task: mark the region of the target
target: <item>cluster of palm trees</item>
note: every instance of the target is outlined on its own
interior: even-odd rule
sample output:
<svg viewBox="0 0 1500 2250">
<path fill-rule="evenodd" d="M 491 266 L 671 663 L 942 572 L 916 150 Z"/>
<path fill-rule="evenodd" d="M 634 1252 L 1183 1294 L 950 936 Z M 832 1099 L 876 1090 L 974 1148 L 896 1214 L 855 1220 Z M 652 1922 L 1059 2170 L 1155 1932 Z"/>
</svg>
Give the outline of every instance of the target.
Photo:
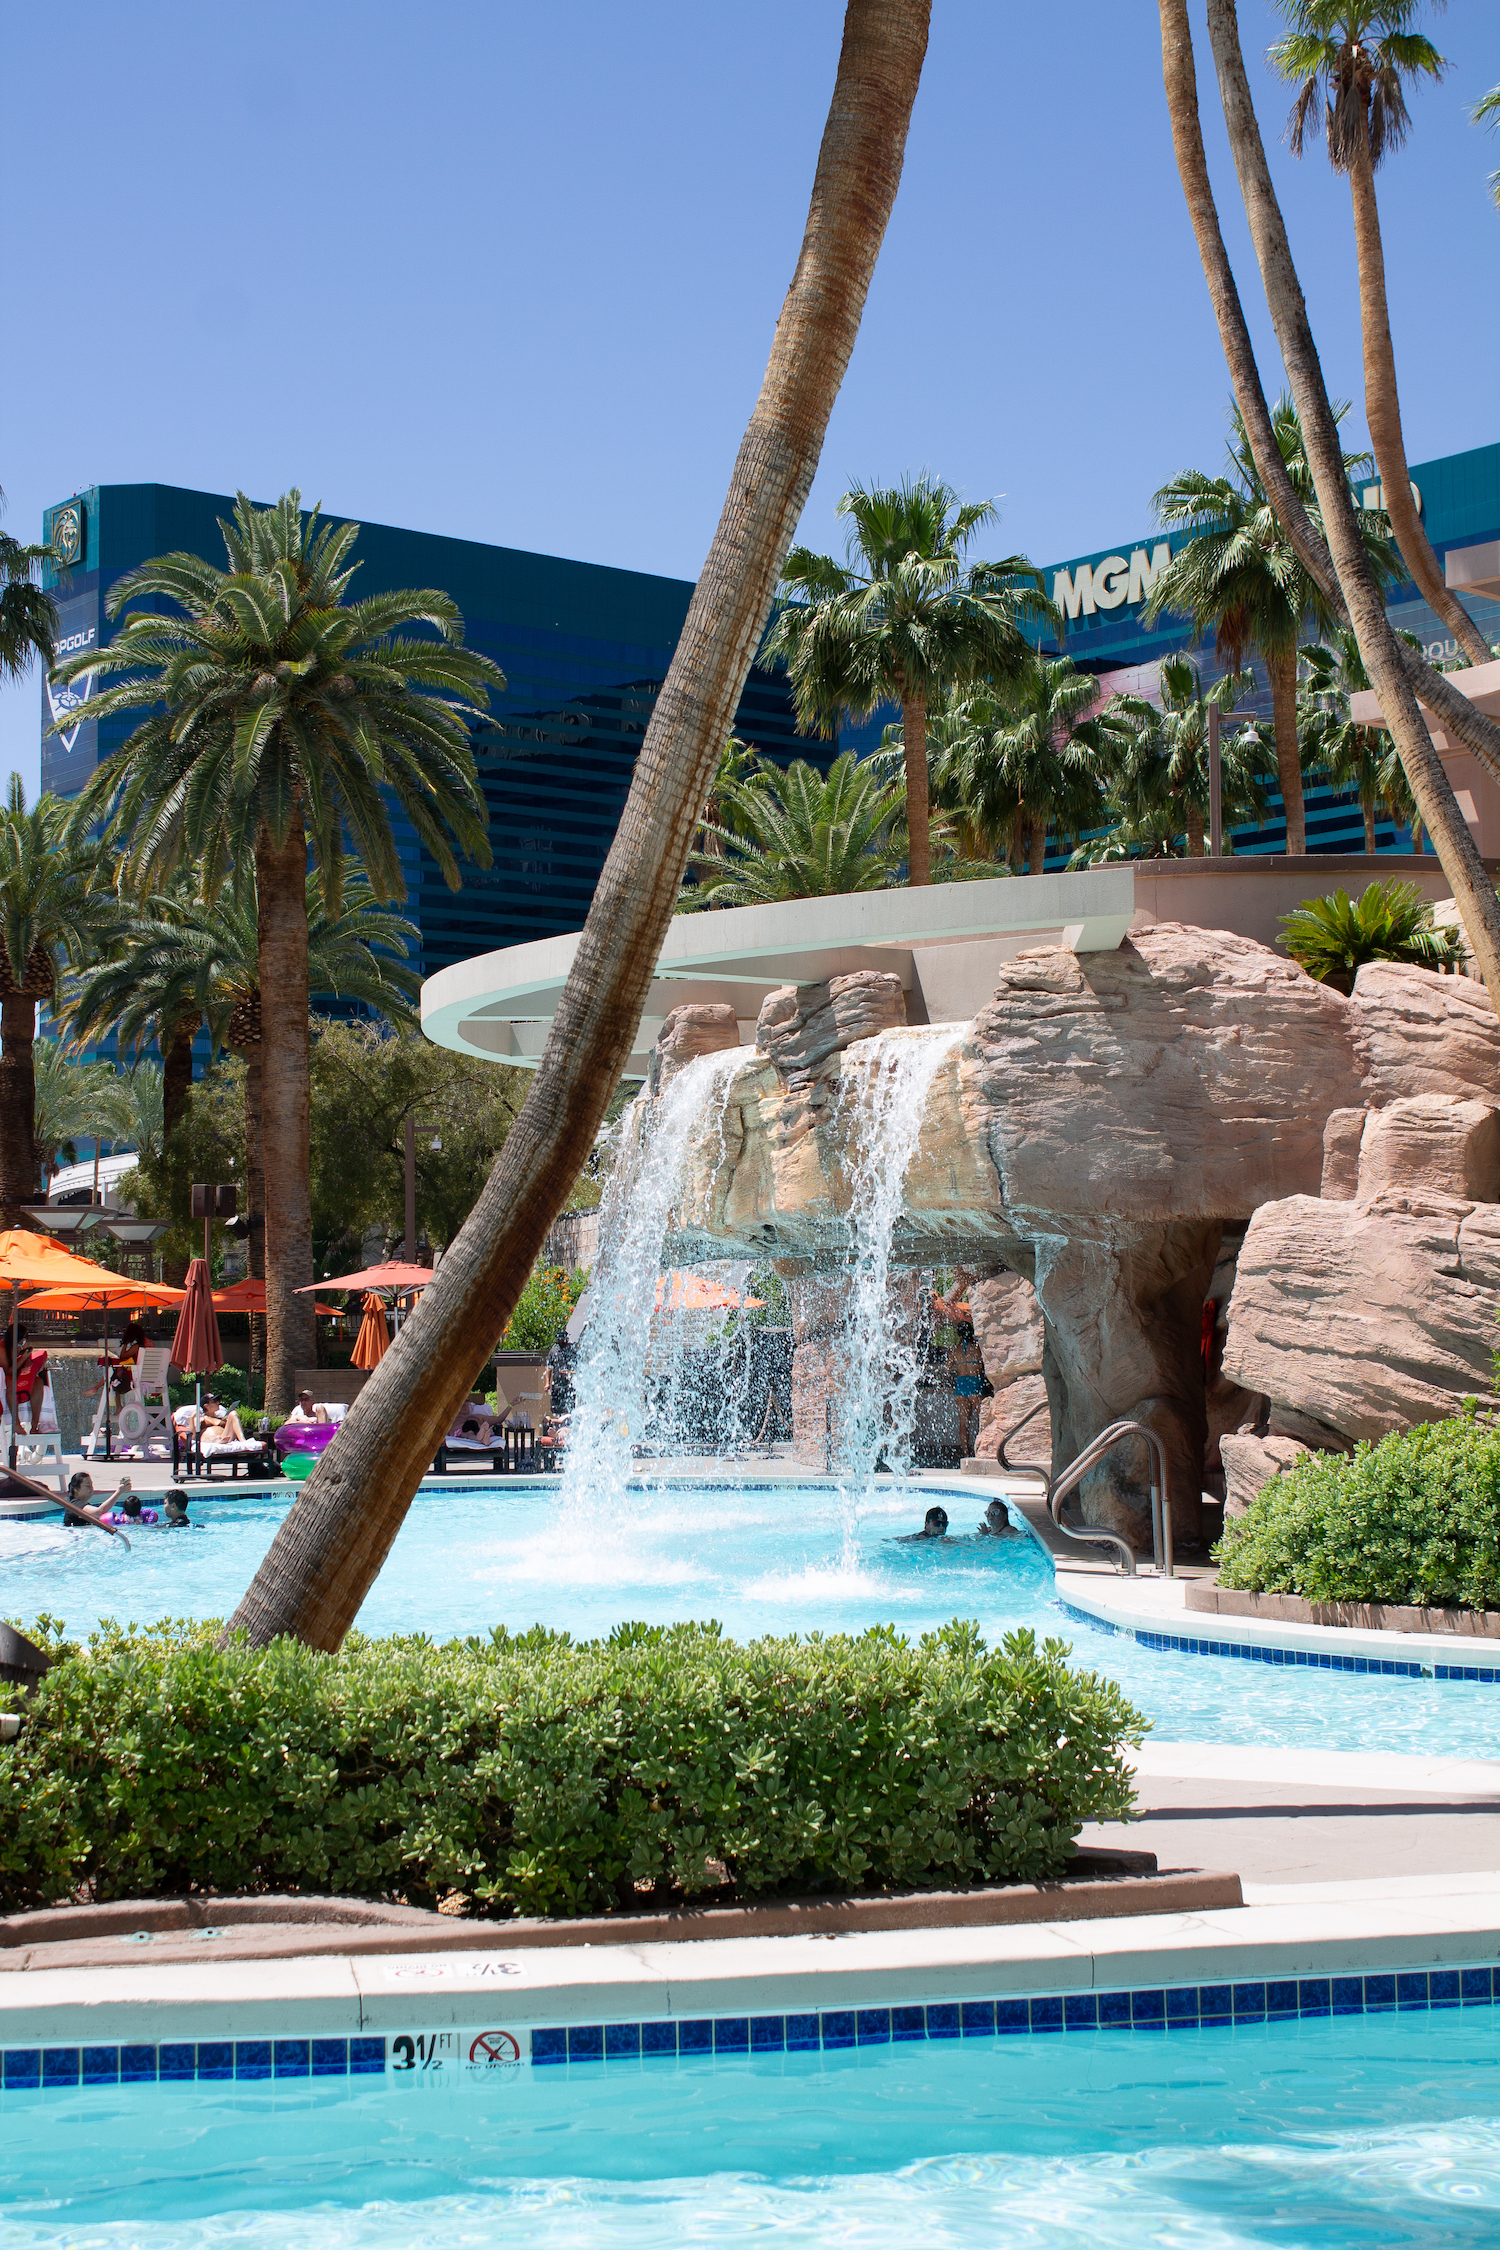
<svg viewBox="0 0 1500 2250">
<path fill-rule="evenodd" d="M 37 1072 L 37 1006 L 45 1001 L 73 1051 L 114 1034 L 123 1053 L 160 1052 L 160 1133 L 170 1136 L 186 1105 L 197 1033 L 244 1054 L 251 1270 L 267 1280 L 267 1405 L 289 1406 L 296 1366 L 313 1358 L 312 1261 L 309 1161 L 310 995 L 325 993 L 409 1022 L 417 981 L 409 960 L 419 932 L 393 908 L 405 893 L 390 808 L 393 801 L 454 888 L 460 855 L 488 864 L 487 816 L 469 738 L 504 675 L 463 643 L 463 622 L 449 596 L 425 589 L 350 598 L 356 525 L 325 526 L 294 490 L 265 510 L 240 495 L 224 531 L 227 570 L 185 553 L 158 558 L 125 575 L 107 596 L 118 629 L 106 647 L 53 671 L 62 683 L 89 671 L 102 679 L 90 716 L 135 722 L 72 805 L 47 795 L 30 807 L 14 778 L 0 824 L 0 1203 L 7 1216 L 36 1196 L 40 1168 L 82 1130 L 112 1138 L 123 1096 L 74 1064 L 72 1120 L 46 1105 L 64 1059 L 48 1039 Z M 44 596 L 30 604 L 9 662 L 55 657 L 56 614 Z M 21 553 L 11 583 L 30 584 L 33 557 Z M 93 1094 L 90 1125 L 76 1119 Z"/>
</svg>

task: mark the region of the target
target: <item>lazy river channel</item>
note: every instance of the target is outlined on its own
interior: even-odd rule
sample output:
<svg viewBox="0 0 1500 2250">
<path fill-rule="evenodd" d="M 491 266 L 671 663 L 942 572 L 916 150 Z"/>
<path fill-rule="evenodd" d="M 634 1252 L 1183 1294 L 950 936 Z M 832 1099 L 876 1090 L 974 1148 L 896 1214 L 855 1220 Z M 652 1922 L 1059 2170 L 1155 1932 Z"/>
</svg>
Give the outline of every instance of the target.
<svg viewBox="0 0 1500 2250">
<path fill-rule="evenodd" d="M 1470 1757 L 1493 1756 L 1500 1685 L 1309 1671 L 1145 1647 L 1099 1628 L 1060 1601 L 1050 1559 L 1029 1532 L 1001 1542 L 973 1537 L 984 1503 L 966 1480 L 876 1481 L 862 1492 L 750 1477 L 666 1482 L 638 1476 L 604 1503 L 584 1506 L 548 1480 L 423 1487 L 358 1618 L 363 1632 L 450 1636 L 543 1624 L 591 1639 L 626 1620 L 716 1619 L 734 1637 L 859 1631 L 884 1622 L 913 1637 L 956 1616 L 976 1620 L 990 1641 L 1021 1626 L 1069 1641 L 1075 1662 L 1116 1678 L 1152 1725 L 1155 1739 Z M 164 1618 L 215 1618 L 233 1611 L 291 1501 L 291 1494 L 230 1497 L 192 1500 L 193 1532 L 134 1531 L 132 1551 L 93 1532 L 63 1530 L 44 1520 L 0 1520 L 0 1612 L 25 1628 L 43 1612 L 80 1636 L 107 1619 L 144 1625 Z M 952 1533 L 943 1543 L 899 1544 L 934 1500 L 948 1508 Z"/>
</svg>

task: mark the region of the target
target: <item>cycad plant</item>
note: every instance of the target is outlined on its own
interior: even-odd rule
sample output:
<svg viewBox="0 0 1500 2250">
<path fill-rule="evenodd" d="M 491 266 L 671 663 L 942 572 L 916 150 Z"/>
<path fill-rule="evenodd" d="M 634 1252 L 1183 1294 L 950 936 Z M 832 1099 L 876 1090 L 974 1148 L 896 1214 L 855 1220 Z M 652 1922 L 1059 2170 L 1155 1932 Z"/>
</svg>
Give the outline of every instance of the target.
<svg viewBox="0 0 1500 2250">
<path fill-rule="evenodd" d="M 924 475 L 888 489 L 852 485 L 837 506 L 851 524 L 845 562 L 801 546 L 791 549 L 781 575 L 781 605 L 766 640 L 766 655 L 786 662 L 800 723 L 832 735 L 843 717 L 864 719 L 884 704 L 899 704 L 910 824 L 909 881 L 916 886 L 932 879 L 928 815 L 927 713 L 946 692 L 979 679 L 1000 680 L 1019 672 L 1031 656 L 1026 626 L 1056 620 L 1039 572 L 1023 555 L 996 562 L 964 562 L 969 543 L 997 512 L 989 502 L 961 504 L 948 486 Z"/>
<path fill-rule="evenodd" d="M 128 740 L 104 761 L 77 803 L 81 831 L 102 820 L 108 841 L 127 850 L 134 886 L 155 889 L 184 858 L 196 864 L 205 897 L 214 899 L 232 874 L 254 871 L 262 1022 L 268 1325 L 267 1406 L 289 1407 L 297 1365 L 312 1360 L 315 1338 L 311 1296 L 297 1294 L 313 1280 L 309 1185 L 308 910 L 309 849 L 326 912 L 340 914 L 346 832 L 361 856 L 376 897 L 397 900 L 405 894 L 389 806 L 393 800 L 454 888 L 459 880 L 455 848 L 488 865 L 487 818 L 468 733 L 504 677 L 489 660 L 462 646 L 463 620 L 447 594 L 409 589 L 349 600 L 357 525 L 320 526 L 316 509 L 304 520 L 296 490 L 263 511 L 240 495 L 224 533 L 228 571 L 187 553 L 162 556 L 125 575 L 109 593 L 107 613 L 121 622 L 110 644 L 59 671 L 121 676 L 93 698 L 97 718 L 144 713 Z"/>
<path fill-rule="evenodd" d="M 1449 67 L 1434 45 L 1417 28 L 1422 0 L 1278 0 L 1289 30 L 1268 52 L 1273 68 L 1299 88 L 1289 121 L 1288 140 L 1299 157 L 1309 130 L 1322 133 L 1330 164 L 1349 178 L 1359 281 L 1367 422 L 1381 482 L 1382 501 L 1410 576 L 1472 665 L 1490 661 L 1490 646 L 1447 581 L 1421 523 L 1406 456 L 1391 333 L 1375 173 L 1408 137 L 1412 123 L 1407 97 L 1420 83 L 1438 81 Z"/>
<path fill-rule="evenodd" d="M 81 964 L 95 946 L 108 942 L 119 926 L 121 909 L 107 877 L 100 846 L 71 826 L 71 806 L 45 792 L 28 808 L 20 776 L 12 775 L 0 822 L 0 1118 L 0 1212 L 5 1224 L 15 1224 L 15 1210 L 36 1196 L 38 1157 L 34 1142 L 35 1084 L 34 1048 L 38 1002 L 51 999 L 63 964 Z"/>
<path fill-rule="evenodd" d="M 1439 970 L 1455 970 L 1462 965 L 1463 945 L 1457 931 L 1434 928 L 1432 908 L 1414 883 L 1393 879 L 1371 883 L 1356 902 L 1343 890 L 1306 902 L 1281 920 L 1283 934 L 1278 941 L 1311 976 L 1348 995 L 1360 966 L 1377 961 L 1404 962 Z"/>
<path fill-rule="evenodd" d="M 1297 651 L 1311 623 L 1321 635 L 1331 631 L 1336 621 L 1325 598 L 1296 555 L 1261 482 L 1237 408 L 1232 413 L 1226 475 L 1187 470 L 1156 493 L 1154 505 L 1162 526 L 1192 533 L 1158 577 L 1142 613 L 1147 626 L 1172 613 L 1189 619 L 1198 635 L 1213 631 L 1217 656 L 1228 671 L 1240 671 L 1253 654 L 1262 657 L 1270 680 L 1278 783 L 1285 808 L 1287 853 L 1304 854 L 1306 837 L 1296 704 Z M 1272 428 L 1294 489 L 1320 533 L 1322 525 L 1298 416 L 1287 395 L 1272 409 Z M 1360 532 L 1376 581 L 1383 587 L 1402 576 L 1400 559 L 1378 511 L 1361 515 Z M 1346 453 L 1344 467 L 1351 478 L 1364 472 L 1369 457 Z M 1348 405 L 1335 408 L 1340 420 Z"/>
<path fill-rule="evenodd" d="M 900 781 L 883 781 L 872 766 L 845 752 L 834 761 L 826 777 L 805 761 L 793 761 L 784 772 L 768 764 L 738 782 L 725 809 L 730 817 L 710 831 L 718 849 L 696 853 L 690 862 L 699 880 L 683 892 L 680 910 L 711 909 L 886 888 L 900 862 L 906 793 Z"/>
</svg>

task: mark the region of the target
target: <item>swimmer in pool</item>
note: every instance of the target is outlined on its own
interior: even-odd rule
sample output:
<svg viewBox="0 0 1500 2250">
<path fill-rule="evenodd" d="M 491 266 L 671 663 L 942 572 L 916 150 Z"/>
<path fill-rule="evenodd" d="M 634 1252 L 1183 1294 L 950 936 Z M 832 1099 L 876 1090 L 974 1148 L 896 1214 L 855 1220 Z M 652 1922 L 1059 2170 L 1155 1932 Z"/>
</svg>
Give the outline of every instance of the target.
<svg viewBox="0 0 1500 2250">
<path fill-rule="evenodd" d="M 922 1529 L 918 1532 L 901 1536 L 894 1542 L 906 1544 L 945 1538 L 947 1534 L 949 1521 L 946 1511 L 939 1506 L 934 1506 L 926 1512 Z"/>
<path fill-rule="evenodd" d="M 977 1527 L 977 1537 L 1004 1539 L 1023 1536 L 1011 1522 L 1004 1502 L 997 1499 L 990 1502 L 986 1508 L 985 1515 Z"/>
<path fill-rule="evenodd" d="M 203 1527 L 191 1522 L 187 1514 L 187 1496 L 181 1488 L 173 1487 L 168 1489 L 164 1497 L 165 1513 L 164 1528 L 171 1529 L 183 1528 L 196 1529 Z"/>
<path fill-rule="evenodd" d="M 115 1492 L 95 1506 L 95 1487 L 88 1471 L 78 1471 L 70 1478 L 67 1497 L 72 1506 L 64 1513 L 64 1525 L 74 1529 L 84 1522 L 100 1525 L 105 1524 L 111 1511 L 124 1506 L 131 1494 L 131 1485 L 128 1477 L 122 1479 Z"/>
</svg>

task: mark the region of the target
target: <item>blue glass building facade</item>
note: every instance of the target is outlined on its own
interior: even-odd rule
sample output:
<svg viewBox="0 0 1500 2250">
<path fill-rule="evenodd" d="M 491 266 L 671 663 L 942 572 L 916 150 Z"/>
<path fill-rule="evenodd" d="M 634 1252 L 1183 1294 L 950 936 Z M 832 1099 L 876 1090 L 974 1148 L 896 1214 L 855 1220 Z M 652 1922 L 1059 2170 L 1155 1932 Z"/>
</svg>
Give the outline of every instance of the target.
<svg viewBox="0 0 1500 2250">
<path fill-rule="evenodd" d="M 491 868 L 463 865 L 463 887 L 454 893 L 399 813 L 392 810 L 408 886 L 408 911 L 421 927 L 424 975 L 481 951 L 573 930 L 582 924 L 626 798 L 641 741 L 687 612 L 692 583 L 380 525 L 363 524 L 355 589 L 361 595 L 407 586 L 438 588 L 451 595 L 464 615 L 466 642 L 496 661 L 508 685 L 473 738 L 490 817 Z M 109 640 L 103 600 L 124 571 L 159 553 L 188 550 L 222 566 L 225 552 L 217 521 L 233 507 L 230 497 L 159 485 L 104 485 L 45 511 L 44 536 L 76 557 L 53 585 L 69 656 Z M 128 731 L 127 721 L 90 721 L 86 699 L 62 708 L 59 690 L 43 683 L 42 786 L 72 796 Z M 798 755 L 826 765 L 836 745 L 799 734 L 784 677 L 756 670 L 747 683 L 735 721 L 738 734 L 778 760 Z"/>
</svg>

